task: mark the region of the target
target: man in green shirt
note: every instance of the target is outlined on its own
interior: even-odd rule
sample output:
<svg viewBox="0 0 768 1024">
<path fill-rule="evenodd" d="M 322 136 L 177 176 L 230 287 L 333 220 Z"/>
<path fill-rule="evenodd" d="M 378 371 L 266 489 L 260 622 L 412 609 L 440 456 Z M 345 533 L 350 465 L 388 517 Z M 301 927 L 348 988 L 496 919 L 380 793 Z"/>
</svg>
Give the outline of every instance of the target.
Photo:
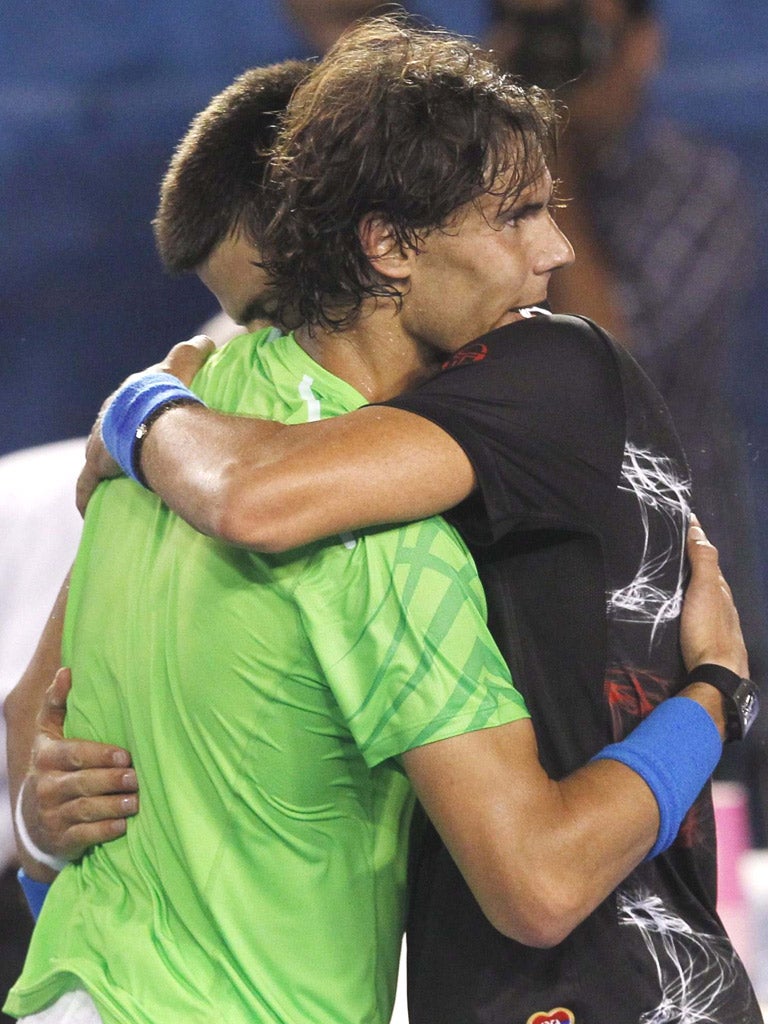
<svg viewBox="0 0 768 1024">
<path fill-rule="evenodd" d="M 440 520 L 314 544 L 289 556 L 259 556 L 206 539 L 126 479 L 101 490 L 87 519 L 69 593 L 63 653 L 76 681 L 68 706 L 70 734 L 103 739 L 129 749 L 142 784 L 142 809 L 123 840 L 98 848 L 60 874 L 38 922 L 26 967 L 9 1005 L 16 1013 L 37 1010 L 76 985 L 89 991 L 105 1021 L 387 1021 L 391 1010 L 404 917 L 404 886 L 412 792 L 397 760 L 408 747 L 519 719 L 527 713 L 484 626 L 485 602 L 472 562 L 457 535 Z M 197 380 L 198 393 L 217 407 L 299 422 L 349 411 L 364 401 L 358 391 L 314 362 L 292 339 L 268 330 L 236 339 L 211 360 Z"/>
</svg>

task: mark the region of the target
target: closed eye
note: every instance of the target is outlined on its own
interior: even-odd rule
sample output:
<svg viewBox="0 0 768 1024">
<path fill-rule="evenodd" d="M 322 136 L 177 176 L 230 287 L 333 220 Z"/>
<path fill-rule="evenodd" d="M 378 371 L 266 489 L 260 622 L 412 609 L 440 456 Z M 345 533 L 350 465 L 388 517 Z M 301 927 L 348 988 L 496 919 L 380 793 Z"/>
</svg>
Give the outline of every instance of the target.
<svg viewBox="0 0 768 1024">
<path fill-rule="evenodd" d="M 532 218 L 546 208 L 546 204 L 542 203 L 528 203 L 520 207 L 512 209 L 506 216 L 506 223 L 513 226 L 522 221 Z"/>
</svg>

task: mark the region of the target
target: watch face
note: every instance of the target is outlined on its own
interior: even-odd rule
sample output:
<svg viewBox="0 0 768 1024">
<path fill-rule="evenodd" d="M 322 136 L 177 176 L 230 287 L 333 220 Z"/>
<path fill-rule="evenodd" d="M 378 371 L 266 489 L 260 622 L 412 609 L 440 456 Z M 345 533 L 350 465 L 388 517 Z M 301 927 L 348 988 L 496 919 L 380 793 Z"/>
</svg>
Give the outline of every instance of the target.
<svg viewBox="0 0 768 1024">
<path fill-rule="evenodd" d="M 742 737 L 745 736 L 759 713 L 760 703 L 757 688 L 750 680 L 743 680 L 733 695 L 737 704 L 742 723 Z"/>
</svg>

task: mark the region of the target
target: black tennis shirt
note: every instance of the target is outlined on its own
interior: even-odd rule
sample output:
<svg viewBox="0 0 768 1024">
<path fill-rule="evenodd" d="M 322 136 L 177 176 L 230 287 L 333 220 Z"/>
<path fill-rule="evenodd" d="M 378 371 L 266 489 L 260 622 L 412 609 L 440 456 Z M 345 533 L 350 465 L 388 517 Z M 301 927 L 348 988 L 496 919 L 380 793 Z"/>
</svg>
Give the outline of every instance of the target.
<svg viewBox="0 0 768 1024">
<path fill-rule="evenodd" d="M 625 736 L 658 702 L 680 689 L 685 676 L 677 636 L 686 569 L 684 547 L 690 509 L 690 480 L 686 461 L 664 402 L 632 357 L 592 322 L 577 317 L 539 316 L 496 330 L 460 350 L 431 382 L 386 404 L 414 412 L 438 424 L 461 445 L 475 468 L 478 490 L 448 515 L 469 542 L 487 595 L 490 627 L 530 708 L 543 766 L 554 779 L 573 772 L 604 746 Z M 672 848 L 652 861 L 642 863 L 563 943 L 552 949 L 529 948 L 504 937 L 489 924 L 432 826 L 417 819 L 412 852 L 408 987 L 411 1024 L 519 1024 L 575 1021 L 579 1024 L 627 1024 L 706 1021 L 721 1024 L 759 1024 L 761 1018 L 748 978 L 717 916 L 714 816 L 708 786 L 690 811 Z"/>
</svg>

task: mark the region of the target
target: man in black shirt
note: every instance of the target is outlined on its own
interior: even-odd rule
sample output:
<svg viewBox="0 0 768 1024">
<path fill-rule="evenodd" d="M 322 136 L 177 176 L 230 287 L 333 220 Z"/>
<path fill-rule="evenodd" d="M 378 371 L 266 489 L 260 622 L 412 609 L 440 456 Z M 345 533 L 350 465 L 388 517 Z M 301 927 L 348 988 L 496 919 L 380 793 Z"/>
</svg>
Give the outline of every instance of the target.
<svg viewBox="0 0 768 1024">
<path fill-rule="evenodd" d="M 563 778 L 611 742 L 623 739 L 657 704 L 678 690 L 686 674 L 680 660 L 677 628 L 684 583 L 683 541 L 689 512 L 689 475 L 682 451 L 659 395 L 625 350 L 588 321 L 565 317 L 539 318 L 490 334 L 462 350 L 437 379 L 391 403 L 436 422 L 459 443 L 471 461 L 478 481 L 476 493 L 450 513 L 471 544 L 489 602 L 491 628 L 531 710 L 543 765 L 553 778 Z M 672 847 L 638 866 L 602 905 L 554 949 L 536 949 L 513 942 L 489 926 L 433 828 L 428 825 L 414 862 L 414 900 L 408 932 L 412 1021 L 526 1021 L 555 1006 L 569 1009 L 576 1021 L 638 1022 L 641 1010 L 653 1020 L 749 1020 L 750 995 L 738 981 L 742 969 L 716 915 L 715 823 L 708 788 L 693 805 Z"/>
</svg>

